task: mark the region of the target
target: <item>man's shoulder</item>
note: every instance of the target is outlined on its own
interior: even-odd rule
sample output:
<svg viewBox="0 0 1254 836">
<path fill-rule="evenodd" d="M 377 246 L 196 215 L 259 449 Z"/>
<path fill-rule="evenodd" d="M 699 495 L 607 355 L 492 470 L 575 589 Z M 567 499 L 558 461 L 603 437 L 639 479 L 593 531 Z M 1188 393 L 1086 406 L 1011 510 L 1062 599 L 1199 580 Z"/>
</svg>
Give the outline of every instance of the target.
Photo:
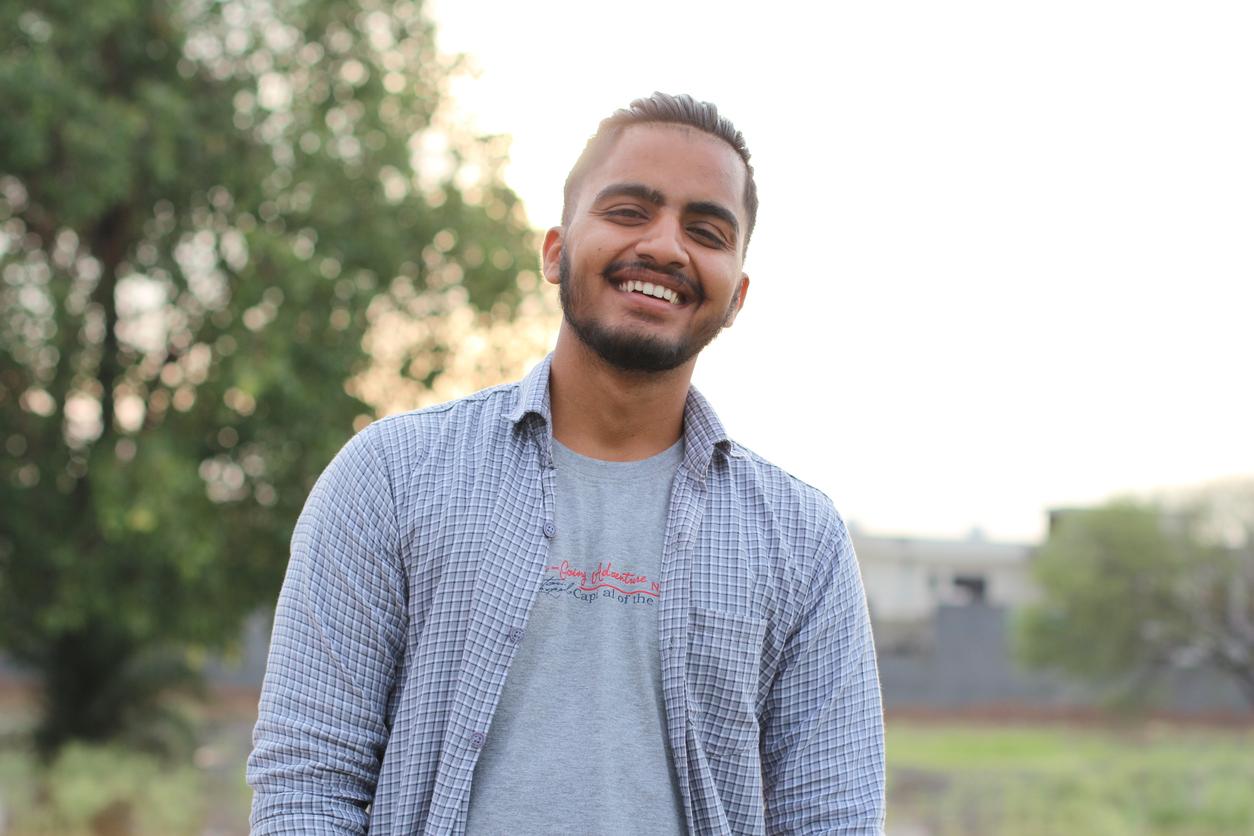
<svg viewBox="0 0 1254 836">
<path fill-rule="evenodd" d="M 516 381 L 490 387 L 456 399 L 387 416 L 374 421 L 357 434 L 349 444 L 360 444 L 370 447 L 384 460 L 408 462 L 411 466 L 428 457 L 433 450 L 487 436 L 507 438 L 511 414 L 518 403 L 520 382 Z"/>
<path fill-rule="evenodd" d="M 391 415 L 373 422 L 372 426 L 379 425 L 380 429 L 396 426 L 413 427 L 436 431 L 449 431 L 465 425 L 498 418 L 503 422 L 518 403 L 521 381 L 513 381 L 492 386 L 455 399 Z"/>
<path fill-rule="evenodd" d="M 732 442 L 730 452 L 731 461 L 741 463 L 741 468 L 732 467 L 733 473 L 739 471 L 753 481 L 763 500 L 772 510 L 778 519 L 787 520 L 790 526 L 803 528 L 811 535 L 823 538 L 843 535 L 846 529 L 843 519 L 826 493 L 738 442 Z"/>
<path fill-rule="evenodd" d="M 498 416 L 504 419 L 517 403 L 521 381 L 513 381 L 489 387 L 455 399 L 390 415 L 373 422 L 371 426 L 386 426 L 392 424 L 441 428 L 450 423 Z"/>
</svg>

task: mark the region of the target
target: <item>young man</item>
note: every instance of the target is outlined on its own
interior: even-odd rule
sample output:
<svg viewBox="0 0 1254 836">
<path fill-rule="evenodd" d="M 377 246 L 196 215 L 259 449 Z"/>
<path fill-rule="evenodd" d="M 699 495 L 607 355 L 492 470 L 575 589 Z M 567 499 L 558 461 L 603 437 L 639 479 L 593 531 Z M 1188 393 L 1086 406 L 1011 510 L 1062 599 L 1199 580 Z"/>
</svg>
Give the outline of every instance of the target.
<svg viewBox="0 0 1254 836">
<path fill-rule="evenodd" d="M 655 93 L 604 121 L 567 179 L 562 225 L 548 231 L 543 246 L 544 276 L 558 286 L 564 317 L 555 352 L 520 383 L 496 387 L 455 402 L 378 421 L 351 440 L 321 476 L 294 533 L 249 766 L 255 833 L 647 834 L 880 833 L 884 816 L 884 758 L 880 691 L 864 593 L 847 530 L 827 498 L 730 440 L 709 405 L 689 384 L 698 353 L 743 307 L 750 281 L 741 268 L 758 203 L 744 138 L 710 104 Z"/>
</svg>

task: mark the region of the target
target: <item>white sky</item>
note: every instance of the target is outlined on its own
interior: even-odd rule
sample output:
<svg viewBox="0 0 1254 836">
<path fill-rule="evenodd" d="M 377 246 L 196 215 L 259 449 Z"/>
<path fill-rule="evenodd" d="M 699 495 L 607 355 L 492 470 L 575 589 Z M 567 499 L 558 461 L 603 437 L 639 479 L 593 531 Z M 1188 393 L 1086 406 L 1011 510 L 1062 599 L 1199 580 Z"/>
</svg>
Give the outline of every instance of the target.
<svg viewBox="0 0 1254 836">
<path fill-rule="evenodd" d="M 753 284 L 738 323 L 704 353 L 695 377 L 736 439 L 829 494 L 846 517 L 869 532 L 953 536 L 978 526 L 995 539 L 1035 539 L 1043 530 L 1045 508 L 1254 471 L 1254 4 L 1242 2 L 871 2 L 831 4 L 639 1 L 626 5 L 550 0 L 520 3 L 438 0 L 430 5 L 443 51 L 469 53 L 480 74 L 453 87 L 459 113 L 481 131 L 514 135 L 508 178 L 539 228 L 558 222 L 563 176 L 602 116 L 655 88 L 714 101 L 746 135 L 757 173 L 762 204 L 746 267 Z"/>
</svg>

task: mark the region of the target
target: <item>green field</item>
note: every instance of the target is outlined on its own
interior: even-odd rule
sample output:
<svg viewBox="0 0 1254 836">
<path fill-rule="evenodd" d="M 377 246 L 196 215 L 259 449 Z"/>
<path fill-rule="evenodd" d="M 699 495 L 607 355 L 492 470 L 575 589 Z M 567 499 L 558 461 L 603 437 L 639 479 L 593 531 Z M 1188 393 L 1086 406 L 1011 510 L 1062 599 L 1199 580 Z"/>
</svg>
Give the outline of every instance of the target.
<svg viewBox="0 0 1254 836">
<path fill-rule="evenodd" d="M 1132 836 L 1165 834 L 1197 836 L 1254 836 L 1254 729 L 1203 729 L 1146 723 L 1121 728 L 1038 725 L 1001 726 L 890 722 L 887 730 L 890 834 L 1033 836 Z"/>
<path fill-rule="evenodd" d="M 1254 836 L 1254 726 L 1241 729 L 1192 728 L 1151 723 L 1115 727 L 1101 726 L 964 724 L 891 720 L 888 725 L 889 836 L 1055 836 L 1157 836 Z M 248 750 L 252 706 L 246 700 L 232 708 L 218 707 L 200 717 L 203 743 L 185 763 L 171 765 L 116 748 L 74 748 L 48 771 L 40 771 L 16 734 L 16 714 L 9 710 L 0 731 L 0 834 L 7 836 L 110 834 L 229 836 L 246 833 L 249 792 L 243 780 L 243 760 Z"/>
</svg>

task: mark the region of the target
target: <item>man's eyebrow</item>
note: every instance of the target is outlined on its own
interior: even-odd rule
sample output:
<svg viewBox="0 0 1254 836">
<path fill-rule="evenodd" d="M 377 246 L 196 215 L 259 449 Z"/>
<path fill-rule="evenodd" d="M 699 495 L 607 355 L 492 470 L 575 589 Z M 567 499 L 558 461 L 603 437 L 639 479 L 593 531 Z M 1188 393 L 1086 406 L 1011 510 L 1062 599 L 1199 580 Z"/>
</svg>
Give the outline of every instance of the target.
<svg viewBox="0 0 1254 836">
<path fill-rule="evenodd" d="M 723 205 L 717 203 L 705 201 L 699 201 L 686 204 L 685 213 L 711 216 L 721 220 L 728 224 L 737 236 L 739 232 L 739 223 L 734 213 Z"/>
<path fill-rule="evenodd" d="M 658 206 L 664 205 L 665 200 L 661 192 L 642 184 L 634 183 L 621 183 L 608 185 L 597 194 L 594 202 L 598 203 L 608 198 L 617 197 L 634 197 L 648 202 Z"/>
</svg>

